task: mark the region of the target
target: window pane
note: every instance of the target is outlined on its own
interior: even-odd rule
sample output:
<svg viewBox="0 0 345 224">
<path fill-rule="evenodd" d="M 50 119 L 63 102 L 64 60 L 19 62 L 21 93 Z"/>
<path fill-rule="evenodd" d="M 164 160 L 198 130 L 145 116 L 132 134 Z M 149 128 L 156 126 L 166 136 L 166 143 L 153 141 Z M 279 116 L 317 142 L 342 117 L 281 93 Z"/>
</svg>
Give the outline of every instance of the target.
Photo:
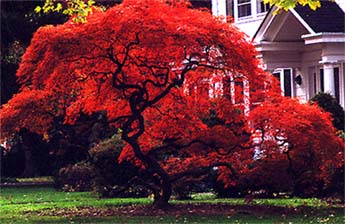
<svg viewBox="0 0 345 224">
<path fill-rule="evenodd" d="M 228 16 L 232 16 L 233 18 L 234 14 L 234 7 L 233 0 L 227 0 L 226 4 L 227 10 L 227 14 Z"/>
<path fill-rule="evenodd" d="M 320 69 L 320 92 L 324 92 L 324 70 L 322 69 Z"/>
<path fill-rule="evenodd" d="M 314 96 L 317 92 L 317 78 L 316 73 L 313 73 L 313 82 L 314 86 L 313 84 L 314 90 Z"/>
<path fill-rule="evenodd" d="M 238 17 L 243 17 L 252 15 L 251 14 L 251 7 L 250 2 L 249 4 L 239 5 L 238 8 Z"/>
<path fill-rule="evenodd" d="M 287 96 L 291 97 L 292 95 L 291 86 L 292 88 L 291 83 L 291 70 L 289 69 L 284 69 L 284 95 Z"/>
<path fill-rule="evenodd" d="M 231 78 L 229 77 L 224 77 L 223 80 L 223 94 L 225 98 L 230 99 L 231 99 Z"/>
<path fill-rule="evenodd" d="M 273 73 L 273 76 L 277 79 L 279 84 L 280 84 L 280 72 L 276 72 L 278 73 Z"/>
<path fill-rule="evenodd" d="M 250 3 L 251 0 L 238 0 L 238 4 L 246 3 Z"/>
<path fill-rule="evenodd" d="M 237 104 L 239 103 L 243 103 L 243 90 L 244 84 L 243 86 L 243 81 L 236 81 L 234 82 L 235 86 L 234 85 L 235 89 L 235 103 Z"/>
<path fill-rule="evenodd" d="M 257 3 L 257 11 L 258 13 L 262 13 L 268 11 L 270 7 L 270 6 L 269 4 L 265 4 L 263 0 L 258 0 Z"/>
<path fill-rule="evenodd" d="M 335 98 L 336 98 L 339 103 L 340 101 L 340 96 L 339 89 L 340 91 L 339 76 L 339 68 L 337 67 L 335 68 L 334 69 L 334 82 L 335 94 Z"/>
</svg>

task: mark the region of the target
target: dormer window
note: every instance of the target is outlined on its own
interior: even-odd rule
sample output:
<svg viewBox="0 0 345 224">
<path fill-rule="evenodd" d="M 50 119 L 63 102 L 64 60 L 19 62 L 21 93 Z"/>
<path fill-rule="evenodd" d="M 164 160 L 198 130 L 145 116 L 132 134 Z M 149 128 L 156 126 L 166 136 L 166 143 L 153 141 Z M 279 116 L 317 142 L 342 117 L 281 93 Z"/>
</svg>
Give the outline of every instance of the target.
<svg viewBox="0 0 345 224">
<path fill-rule="evenodd" d="M 242 17 L 250 16 L 252 14 L 251 11 L 251 0 L 238 0 L 238 5 L 237 3 L 238 11 L 238 16 L 239 18 Z"/>
</svg>

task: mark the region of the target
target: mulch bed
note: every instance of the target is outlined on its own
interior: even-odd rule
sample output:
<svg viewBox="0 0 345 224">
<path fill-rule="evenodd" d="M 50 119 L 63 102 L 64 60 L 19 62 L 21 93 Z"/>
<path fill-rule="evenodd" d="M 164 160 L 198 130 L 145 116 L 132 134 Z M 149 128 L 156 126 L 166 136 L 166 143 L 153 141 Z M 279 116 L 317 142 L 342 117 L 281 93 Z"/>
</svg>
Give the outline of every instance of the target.
<svg viewBox="0 0 345 224">
<path fill-rule="evenodd" d="M 48 216 L 79 217 L 123 216 L 171 216 L 177 216 L 194 215 L 207 216 L 216 215 L 231 216 L 236 214 L 253 215 L 259 217 L 278 215 L 280 216 L 298 214 L 306 214 L 311 215 L 318 210 L 314 208 L 306 207 L 302 206 L 297 208 L 271 206 L 257 205 L 239 205 L 217 204 L 204 204 L 174 204 L 163 210 L 155 208 L 150 205 L 146 205 L 142 206 L 134 205 L 104 208 L 85 207 L 81 207 L 70 209 L 65 209 L 43 210 L 37 215 Z M 327 213 L 334 213 L 337 211 L 327 209 Z"/>
</svg>

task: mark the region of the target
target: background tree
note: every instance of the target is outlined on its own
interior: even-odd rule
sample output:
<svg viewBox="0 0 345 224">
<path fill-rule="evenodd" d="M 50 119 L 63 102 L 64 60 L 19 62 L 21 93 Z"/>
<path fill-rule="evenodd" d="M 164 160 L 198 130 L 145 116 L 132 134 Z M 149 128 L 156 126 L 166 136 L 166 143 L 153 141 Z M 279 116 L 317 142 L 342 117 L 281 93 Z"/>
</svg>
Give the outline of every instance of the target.
<svg viewBox="0 0 345 224">
<path fill-rule="evenodd" d="M 310 103 L 315 103 L 327 112 L 329 112 L 332 116 L 333 121 L 332 122 L 333 124 L 336 129 L 344 131 L 345 129 L 345 125 L 344 120 L 345 112 L 344 110 L 339 103 L 331 94 L 327 93 L 319 93 L 310 99 Z"/>
<path fill-rule="evenodd" d="M 68 18 L 59 14 L 37 15 L 32 11 L 38 3 L 37 1 L 23 1 L 19 3 L 18 1 L 1 1 L 1 83 L 1 95 L 0 99 L 2 104 L 6 103 L 18 90 L 19 86 L 16 82 L 16 78 L 15 74 L 20 62 L 25 49 L 29 44 L 33 34 L 37 29 L 39 27 L 46 24 L 54 24 L 63 23 Z M 4 149 L 4 154 L 1 159 L 1 176 L 15 176 L 24 174 L 32 176 L 34 171 L 33 164 L 36 156 L 40 155 L 49 158 L 48 154 L 39 153 L 40 150 L 33 150 L 33 148 L 45 148 L 44 144 L 36 137 L 32 138 L 28 137 L 26 141 L 32 147 L 22 147 L 18 145 L 8 153 Z M 12 143 L 19 142 L 22 137 L 17 136 L 17 140 Z M 26 172 L 24 164 L 28 166 Z"/>
<path fill-rule="evenodd" d="M 6 103 L 12 96 L 12 95 L 18 91 L 18 86 L 16 82 L 15 74 L 22 56 L 26 48 L 29 44 L 33 34 L 39 27 L 48 24 L 58 24 L 66 21 L 67 17 L 63 15 L 55 13 L 43 15 L 38 15 L 34 13 L 34 9 L 39 3 L 36 1 L 23 1 L 19 3 L 18 1 L 1 1 L 1 75 L 1 104 Z"/>
<path fill-rule="evenodd" d="M 308 6 L 312 9 L 315 10 L 320 7 L 321 7 L 321 3 L 320 0 L 264 0 L 265 5 L 266 4 L 268 3 L 272 6 L 276 6 L 280 9 L 288 10 L 288 9 L 296 7 L 296 5 Z"/>
</svg>

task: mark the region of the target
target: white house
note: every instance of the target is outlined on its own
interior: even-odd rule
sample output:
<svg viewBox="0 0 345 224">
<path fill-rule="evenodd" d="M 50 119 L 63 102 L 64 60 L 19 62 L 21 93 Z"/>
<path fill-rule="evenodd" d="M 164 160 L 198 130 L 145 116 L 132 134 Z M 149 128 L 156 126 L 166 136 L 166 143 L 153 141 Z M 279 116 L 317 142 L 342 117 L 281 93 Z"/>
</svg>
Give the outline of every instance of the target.
<svg viewBox="0 0 345 224">
<path fill-rule="evenodd" d="M 327 1 L 321 1 L 321 8 L 314 11 L 307 7 L 296 6 L 296 8 L 278 13 L 274 13 L 276 8 L 264 4 L 262 0 L 212 0 L 212 13 L 219 16 L 232 15 L 236 26 L 248 35 L 248 39 L 253 41 L 259 53 L 258 57 L 261 59 L 263 67 L 270 72 L 280 80 L 281 88 L 284 95 L 293 97 L 297 97 L 302 101 L 306 101 L 319 92 L 328 92 L 335 96 L 341 105 L 345 107 L 345 15 L 345 0 Z"/>
</svg>

